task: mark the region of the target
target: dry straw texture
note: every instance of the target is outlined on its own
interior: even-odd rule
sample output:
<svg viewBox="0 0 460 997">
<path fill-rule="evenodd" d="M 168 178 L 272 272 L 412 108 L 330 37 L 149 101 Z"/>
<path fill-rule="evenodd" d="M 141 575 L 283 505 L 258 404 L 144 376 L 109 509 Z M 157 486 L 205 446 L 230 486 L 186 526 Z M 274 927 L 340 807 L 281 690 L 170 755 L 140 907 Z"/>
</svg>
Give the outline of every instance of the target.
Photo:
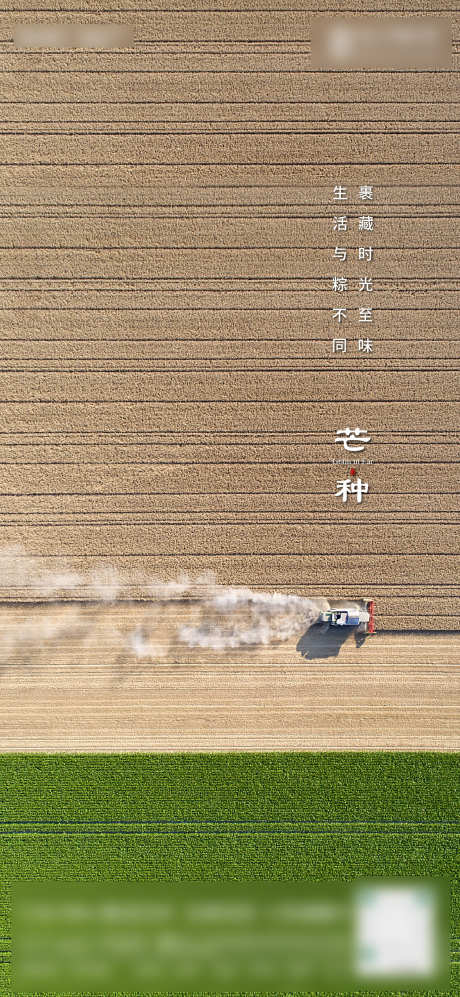
<svg viewBox="0 0 460 997">
<path fill-rule="evenodd" d="M 139 595 L 136 577 L 172 579 L 211 570 L 224 585 L 245 585 L 304 596 L 376 597 L 381 631 L 432 630 L 431 637 L 376 639 L 375 651 L 341 651 L 354 661 L 419 664 L 422 686 L 433 655 L 443 665 L 458 652 L 458 502 L 458 368 L 456 362 L 456 120 L 458 23 L 450 0 L 437 12 L 453 19 L 452 69 L 418 72 L 323 72 L 310 69 L 311 23 L 319 8 L 310 0 L 291 8 L 283 1 L 160 0 L 137 8 L 128 0 L 110 8 L 94 2 L 29 0 L 19 8 L 5 0 L 0 16 L 0 268 L 0 414 L 1 510 L 0 547 L 22 544 L 26 554 L 86 577 L 95 571 L 122 573 L 131 596 Z M 135 44 L 121 49 L 19 49 L 13 42 L 14 26 L 25 21 L 133 25 Z M 352 466 L 332 464 L 347 454 L 333 443 L 338 427 L 362 426 L 373 436 L 362 473 L 370 488 L 361 506 L 335 498 L 336 481 Z M 19 588 L 0 581 L 1 598 L 14 602 L 35 598 L 26 576 Z M 420 0 L 397 4 L 383 0 L 377 12 L 417 13 Z M 429 693 L 434 712 L 451 702 L 442 679 Z M 277 744 L 303 746 L 304 717 Z M 452 746 L 452 732 L 447 721 L 426 744 Z M 346 296 L 332 291 L 332 276 L 345 272 L 351 283 Z M 349 338 L 347 354 L 332 355 L 331 339 L 341 333 Z M 339 331 L 331 310 L 345 303 L 351 318 Z M 266 744 L 263 733 L 246 718 L 250 744 Z M 357 291 L 359 278 L 367 272 L 374 280 L 373 294 Z M 348 187 L 348 205 L 333 203 L 334 185 Z M 333 232 L 332 218 L 347 212 L 348 232 Z M 374 216 L 374 232 L 358 231 L 358 215 Z M 358 308 L 372 304 L 373 324 L 358 323 Z M 372 356 L 356 352 L 362 335 L 373 339 Z M 358 261 L 358 246 L 374 245 L 372 262 Z M 373 203 L 359 201 L 359 186 L 373 184 Z M 399 721 L 385 742 L 395 746 L 404 733 Z M 349 247 L 346 264 L 333 258 L 335 245 Z M 326 11 L 343 13 L 343 3 L 332 2 Z M 292 641 L 286 658 L 301 661 Z M 384 709 L 370 691 L 370 709 Z M 106 659 L 118 659 L 115 644 Z M 139 743 L 154 746 L 152 734 Z"/>
</svg>

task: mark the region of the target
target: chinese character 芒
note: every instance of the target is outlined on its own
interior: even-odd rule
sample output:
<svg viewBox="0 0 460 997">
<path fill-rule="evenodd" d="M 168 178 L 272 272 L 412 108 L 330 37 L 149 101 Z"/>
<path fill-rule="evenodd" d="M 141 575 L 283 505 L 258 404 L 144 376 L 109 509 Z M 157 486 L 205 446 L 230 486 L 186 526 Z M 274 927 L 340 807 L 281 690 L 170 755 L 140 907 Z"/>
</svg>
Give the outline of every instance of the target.
<svg viewBox="0 0 460 997">
<path fill-rule="evenodd" d="M 334 231 L 347 231 L 347 220 L 348 222 L 347 216 L 334 216 L 333 225 Z"/>
<path fill-rule="evenodd" d="M 336 245 L 334 253 L 334 257 L 339 259 L 343 262 L 345 262 L 347 258 L 347 249 L 344 247 L 337 247 Z"/>
<path fill-rule="evenodd" d="M 373 350 L 373 341 L 368 338 L 360 338 L 358 341 L 358 351 L 367 353 L 371 353 Z"/>
<path fill-rule="evenodd" d="M 362 503 L 362 495 L 368 493 L 368 483 L 362 481 L 360 477 L 355 478 L 348 478 L 337 482 L 337 488 L 336 497 L 342 496 L 343 503 L 346 503 L 349 495 L 355 494 L 357 503 Z"/>
<path fill-rule="evenodd" d="M 347 317 L 347 313 L 346 309 L 342 307 L 338 307 L 333 309 L 333 318 L 337 320 L 339 324 Z"/>
<path fill-rule="evenodd" d="M 365 450 L 364 444 L 371 442 L 371 437 L 366 435 L 367 430 L 362 430 L 357 426 L 353 432 L 348 426 L 343 430 L 338 430 L 336 434 L 335 443 L 342 443 L 345 450 L 355 453 Z"/>
<path fill-rule="evenodd" d="M 368 307 L 361 307 L 359 310 L 359 322 L 372 322 L 372 308 Z"/>
<path fill-rule="evenodd" d="M 346 353 L 347 349 L 347 338 L 333 338 L 332 343 L 332 352 L 335 353 L 340 353 L 338 352 Z"/>
<path fill-rule="evenodd" d="M 373 200 L 373 185 L 361 185 L 359 189 L 359 196 L 361 200 Z"/>
<path fill-rule="evenodd" d="M 363 215 L 358 217 L 358 227 L 360 231 L 373 231 L 374 226 L 373 222 L 374 222 L 373 216 L 367 215 Z"/>
<path fill-rule="evenodd" d="M 348 290 L 348 278 L 344 277 L 340 277 L 334 276 L 332 282 L 332 290 L 342 292 Z"/>
<path fill-rule="evenodd" d="M 373 282 L 371 277 L 364 276 L 366 277 L 360 277 L 359 291 L 373 291 Z"/>
<path fill-rule="evenodd" d="M 371 262 L 373 255 L 373 247 L 358 247 L 358 256 L 359 260 L 365 260 Z"/>
<path fill-rule="evenodd" d="M 335 185 L 333 192 L 333 197 L 334 201 L 342 201 L 347 200 L 347 188 L 341 185 Z"/>
</svg>

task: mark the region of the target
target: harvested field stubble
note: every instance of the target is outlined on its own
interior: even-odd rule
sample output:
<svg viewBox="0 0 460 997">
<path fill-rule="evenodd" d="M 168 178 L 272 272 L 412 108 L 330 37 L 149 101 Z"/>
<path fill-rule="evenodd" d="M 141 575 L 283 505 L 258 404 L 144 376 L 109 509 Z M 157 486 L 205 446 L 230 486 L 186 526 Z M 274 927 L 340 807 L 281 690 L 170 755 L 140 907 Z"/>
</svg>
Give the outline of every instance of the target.
<svg viewBox="0 0 460 997">
<path fill-rule="evenodd" d="M 452 13 L 452 65 L 317 71 L 311 41 L 318 6 L 306 0 L 300 9 L 265 4 L 159 3 L 149 11 L 126 0 L 112 13 L 119 24 L 135 25 L 135 41 L 115 49 L 16 44 L 25 14 L 8 1 L 0 19 L 0 269 L 0 633 L 1 747 L 117 748 L 118 731 L 133 730 L 131 748 L 178 748 L 178 708 L 186 746 L 269 746 L 402 746 L 455 748 L 454 663 L 458 658 L 458 375 L 455 218 L 458 171 L 456 156 L 458 18 Z M 211 571 L 222 587 L 245 588 L 298 605 L 325 598 L 376 600 L 378 635 L 373 643 L 318 638 L 318 631 L 251 610 L 239 627 L 201 620 L 196 605 L 160 600 L 150 591 L 153 578 L 167 585 Z M 351 477 L 354 454 L 335 444 L 337 430 L 360 426 L 370 437 L 364 460 L 353 468 L 369 488 L 361 502 L 341 500 L 340 481 Z M 136 680 L 141 666 L 144 703 L 124 708 L 117 682 Z M 62 22 L 63 8 L 51 3 L 40 11 L 26 3 L 27 21 Z M 345 667 L 356 698 L 335 722 Z M 196 706 L 192 721 L 179 684 L 187 673 Z M 79 717 L 72 726 L 61 697 L 64 680 Z M 266 718 L 242 708 L 243 685 Z M 1 551 L 16 548 L 16 569 L 9 573 Z M 68 16 L 76 32 L 83 13 L 72 2 Z M 417 13 L 412 2 L 402 11 L 389 0 L 387 14 Z M 294 669 L 290 700 L 284 703 L 287 667 Z M 346 353 L 333 351 L 334 338 L 347 338 Z M 338 294 L 332 279 L 343 275 L 348 285 Z M 346 318 L 339 324 L 335 308 L 346 304 Z M 37 698 L 25 708 L 28 682 Z M 320 668 L 324 691 L 311 678 Z M 106 16 L 95 4 L 87 16 Z M 330 14 L 344 12 L 333 0 Z"/>
</svg>

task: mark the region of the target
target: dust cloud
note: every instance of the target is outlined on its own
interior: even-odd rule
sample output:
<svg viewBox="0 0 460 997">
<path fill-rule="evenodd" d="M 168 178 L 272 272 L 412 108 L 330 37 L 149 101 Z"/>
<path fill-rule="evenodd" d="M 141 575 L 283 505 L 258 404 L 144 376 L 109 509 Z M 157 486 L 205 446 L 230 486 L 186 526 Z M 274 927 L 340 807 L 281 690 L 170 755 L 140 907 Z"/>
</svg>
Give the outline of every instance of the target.
<svg viewBox="0 0 460 997">
<path fill-rule="evenodd" d="M 203 603 L 203 620 L 196 626 L 183 626 L 179 632 L 179 639 L 190 647 L 208 648 L 214 650 L 222 650 L 264 645 L 286 640 L 295 635 L 308 629 L 318 618 L 321 608 L 318 601 L 279 593 L 255 592 L 248 588 L 225 587 L 217 586 L 214 596 Z"/>
<path fill-rule="evenodd" d="M 325 599 L 308 599 L 292 594 L 254 591 L 247 587 L 221 585 L 213 573 L 183 574 L 176 579 L 166 581 L 156 578 L 135 579 L 143 591 L 142 599 L 132 600 L 133 580 L 124 578 L 112 566 L 100 565 L 87 575 L 53 565 L 52 559 L 36 559 L 17 544 L 0 550 L 0 575 L 5 613 L 0 612 L 0 662 L 5 663 L 47 647 L 59 648 L 71 641 L 73 655 L 78 663 L 78 647 L 84 648 L 99 639 L 104 611 L 111 607 L 119 607 L 116 626 L 105 630 L 105 642 L 122 657 L 154 661 L 158 655 L 158 635 L 161 629 L 163 643 L 165 627 L 170 626 L 169 641 L 177 647 L 223 652 L 243 648 L 254 648 L 282 642 L 308 629 L 328 605 Z M 167 605 L 176 605 L 181 609 L 182 623 L 166 622 L 166 614 L 160 610 Z M 132 619 L 126 611 L 127 607 L 139 606 L 140 622 L 135 626 L 123 626 L 123 619 Z M 5 608 L 21 605 L 21 620 L 10 619 Z M 192 619 L 183 622 L 187 609 L 193 610 Z"/>
</svg>

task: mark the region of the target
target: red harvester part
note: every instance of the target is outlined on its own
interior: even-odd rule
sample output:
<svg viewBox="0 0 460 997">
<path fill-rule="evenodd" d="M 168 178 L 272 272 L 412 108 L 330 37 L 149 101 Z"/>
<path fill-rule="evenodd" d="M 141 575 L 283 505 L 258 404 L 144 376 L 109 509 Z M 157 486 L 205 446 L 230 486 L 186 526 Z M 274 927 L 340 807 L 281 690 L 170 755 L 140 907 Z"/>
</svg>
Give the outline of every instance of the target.
<svg viewBox="0 0 460 997">
<path fill-rule="evenodd" d="M 368 631 L 367 629 L 368 634 L 375 634 L 375 602 L 372 600 L 367 603 L 367 610 L 369 614 Z"/>
</svg>

